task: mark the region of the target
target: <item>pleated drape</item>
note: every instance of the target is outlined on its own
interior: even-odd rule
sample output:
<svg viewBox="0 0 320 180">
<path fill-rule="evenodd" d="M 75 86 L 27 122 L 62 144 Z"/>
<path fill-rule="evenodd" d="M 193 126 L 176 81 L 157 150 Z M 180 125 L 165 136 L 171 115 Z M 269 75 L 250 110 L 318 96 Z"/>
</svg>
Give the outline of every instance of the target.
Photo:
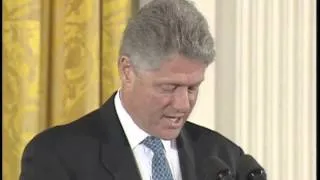
<svg viewBox="0 0 320 180">
<path fill-rule="evenodd" d="M 131 0 L 54 0 L 50 1 L 44 0 L 4 0 L 3 5 L 3 107 L 3 180 L 17 180 L 20 172 L 20 161 L 22 152 L 26 144 L 36 134 L 50 127 L 70 122 L 100 106 L 119 86 L 118 74 L 116 65 L 121 36 L 128 19 L 131 15 Z"/>
</svg>

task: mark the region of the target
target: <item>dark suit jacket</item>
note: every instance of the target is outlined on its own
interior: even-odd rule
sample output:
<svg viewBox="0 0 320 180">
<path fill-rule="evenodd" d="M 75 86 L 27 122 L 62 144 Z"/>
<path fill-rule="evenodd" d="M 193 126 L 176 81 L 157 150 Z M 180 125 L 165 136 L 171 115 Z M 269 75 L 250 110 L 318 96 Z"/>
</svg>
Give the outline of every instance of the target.
<svg viewBox="0 0 320 180">
<path fill-rule="evenodd" d="M 51 128 L 39 134 L 29 142 L 24 151 L 22 159 L 20 180 L 140 180 L 141 178 L 131 149 L 116 113 L 114 103 L 114 94 L 102 107 L 69 124 Z M 217 156 L 222 160 L 235 172 L 238 158 L 243 154 L 242 149 L 218 133 L 192 123 L 187 122 L 181 132 L 177 139 L 178 151 L 182 176 L 184 180 L 204 180 L 202 172 L 204 168 L 204 161 L 211 156 Z"/>
</svg>

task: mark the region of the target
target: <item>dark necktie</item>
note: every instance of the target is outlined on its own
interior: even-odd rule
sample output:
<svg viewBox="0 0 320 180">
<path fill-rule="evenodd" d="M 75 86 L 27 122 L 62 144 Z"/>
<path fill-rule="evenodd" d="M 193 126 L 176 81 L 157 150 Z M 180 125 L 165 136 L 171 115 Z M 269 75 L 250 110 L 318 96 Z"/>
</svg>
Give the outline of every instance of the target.
<svg viewBox="0 0 320 180">
<path fill-rule="evenodd" d="M 167 160 L 165 154 L 164 147 L 160 139 L 152 136 L 148 136 L 143 142 L 143 144 L 152 150 L 154 154 L 152 160 L 152 179 L 155 180 L 173 180 L 173 177 Z"/>
</svg>

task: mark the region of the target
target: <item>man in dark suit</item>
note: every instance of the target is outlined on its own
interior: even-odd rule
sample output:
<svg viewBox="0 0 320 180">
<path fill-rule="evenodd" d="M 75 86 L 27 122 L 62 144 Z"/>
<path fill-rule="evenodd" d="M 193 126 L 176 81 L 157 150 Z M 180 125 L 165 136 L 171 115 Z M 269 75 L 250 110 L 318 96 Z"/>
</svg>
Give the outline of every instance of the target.
<svg viewBox="0 0 320 180">
<path fill-rule="evenodd" d="M 214 58 L 214 44 L 205 19 L 191 3 L 183 0 L 155 0 L 143 7 L 134 19 L 129 22 L 123 37 L 118 64 L 121 81 L 121 88 L 116 92 L 98 109 L 69 124 L 55 127 L 47 130 L 36 136 L 27 146 L 23 154 L 20 180 L 142 180 L 204 180 L 203 169 L 207 168 L 205 161 L 212 156 L 218 157 L 227 164 L 234 174 L 236 170 L 237 161 L 243 153 L 242 149 L 218 133 L 186 121 L 196 102 L 199 87 L 204 78 L 205 70 Z"/>
</svg>

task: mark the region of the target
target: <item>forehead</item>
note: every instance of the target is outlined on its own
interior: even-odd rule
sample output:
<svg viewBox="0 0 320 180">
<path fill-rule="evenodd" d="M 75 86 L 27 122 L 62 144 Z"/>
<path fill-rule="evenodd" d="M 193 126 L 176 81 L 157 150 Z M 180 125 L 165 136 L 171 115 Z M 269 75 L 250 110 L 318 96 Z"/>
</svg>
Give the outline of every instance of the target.
<svg viewBox="0 0 320 180">
<path fill-rule="evenodd" d="M 197 83 L 201 82 L 204 78 L 204 75 L 207 65 L 200 61 L 194 60 L 196 59 L 192 59 L 179 55 L 175 55 L 177 56 L 172 57 L 166 61 L 164 61 L 161 65 L 159 69 L 150 71 L 148 73 L 148 78 L 152 78 L 154 81 L 159 82 L 164 82 L 182 84 L 190 84 Z"/>
</svg>

